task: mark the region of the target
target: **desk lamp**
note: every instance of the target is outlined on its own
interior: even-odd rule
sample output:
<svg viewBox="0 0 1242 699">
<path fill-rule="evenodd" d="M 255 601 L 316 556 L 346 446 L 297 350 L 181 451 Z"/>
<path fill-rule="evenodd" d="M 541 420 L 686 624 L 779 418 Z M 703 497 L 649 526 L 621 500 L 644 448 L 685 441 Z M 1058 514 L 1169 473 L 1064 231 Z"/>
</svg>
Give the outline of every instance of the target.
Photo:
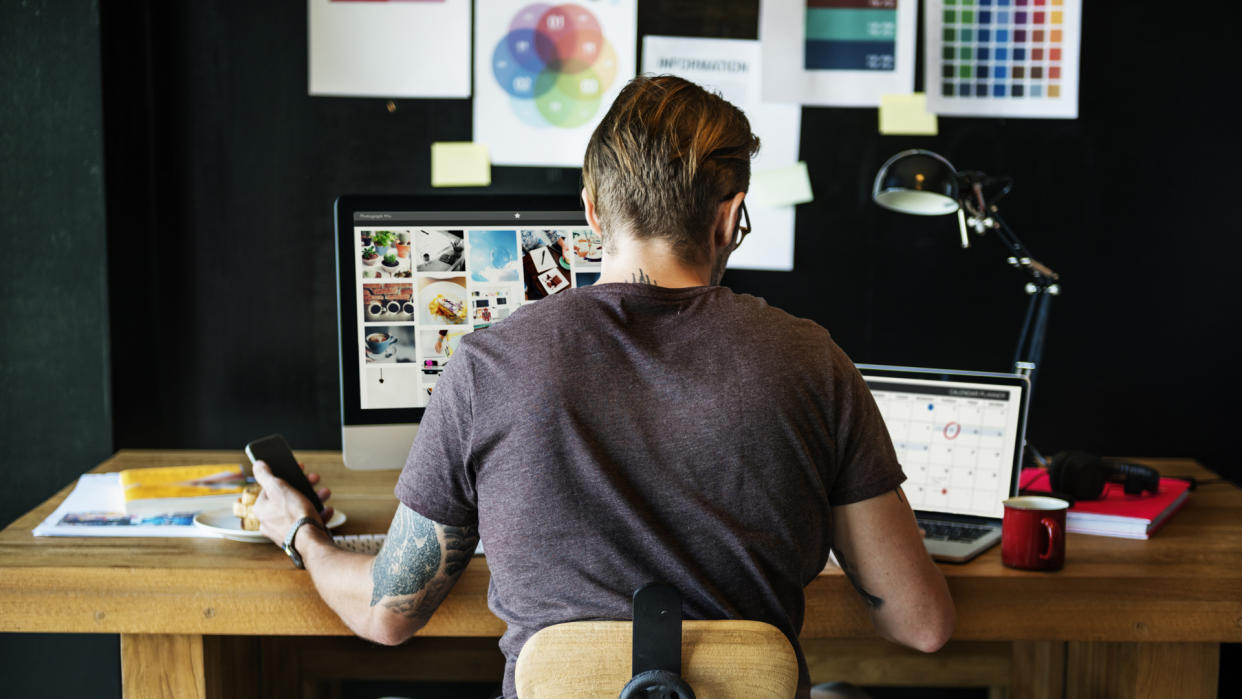
<svg viewBox="0 0 1242 699">
<path fill-rule="evenodd" d="M 929 150 L 913 149 L 897 153 L 882 165 L 875 179 L 873 190 L 873 200 L 882 207 L 902 213 L 927 216 L 957 214 L 962 247 L 970 247 L 968 229 L 981 236 L 990 231 L 1007 250 L 1009 264 L 1022 270 L 1029 276 L 1024 290 L 1030 297 L 1014 357 L 1015 371 L 1030 376 L 1031 380 L 1042 353 L 1050 299 L 1059 293 L 1058 274 L 1035 259 L 997 212 L 996 202 L 1010 190 L 1013 181 L 1007 177 L 993 177 L 977 171 L 958 172 L 947 159 Z"/>
</svg>

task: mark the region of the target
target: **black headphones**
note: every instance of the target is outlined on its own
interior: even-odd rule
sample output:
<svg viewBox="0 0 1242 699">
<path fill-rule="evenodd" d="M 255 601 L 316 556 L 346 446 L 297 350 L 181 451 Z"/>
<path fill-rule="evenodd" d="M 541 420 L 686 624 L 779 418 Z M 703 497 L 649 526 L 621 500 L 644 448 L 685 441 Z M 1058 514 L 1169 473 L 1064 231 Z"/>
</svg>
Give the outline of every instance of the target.
<svg viewBox="0 0 1242 699">
<path fill-rule="evenodd" d="M 1063 451 L 1052 456 L 1047 466 L 1049 474 L 1049 484 L 1052 491 L 1069 495 L 1076 500 L 1091 500 L 1100 498 L 1108 482 L 1123 483 L 1125 494 L 1138 495 L 1145 491 L 1154 493 L 1158 490 L 1160 475 L 1155 469 L 1139 464 L 1103 459 L 1096 455 L 1081 451 Z"/>
</svg>

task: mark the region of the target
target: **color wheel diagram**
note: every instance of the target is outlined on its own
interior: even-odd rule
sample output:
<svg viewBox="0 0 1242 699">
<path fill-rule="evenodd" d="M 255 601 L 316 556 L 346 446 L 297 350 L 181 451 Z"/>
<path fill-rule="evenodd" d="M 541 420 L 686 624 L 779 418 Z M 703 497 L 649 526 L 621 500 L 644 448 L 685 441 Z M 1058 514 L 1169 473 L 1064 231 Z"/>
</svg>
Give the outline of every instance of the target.
<svg viewBox="0 0 1242 699">
<path fill-rule="evenodd" d="M 513 111 L 525 124 L 535 127 L 575 128 L 588 123 L 599 111 L 602 96 L 617 77 L 617 57 L 613 45 L 604 35 L 599 21 L 593 13 L 580 5 L 534 3 L 521 8 L 510 22 L 507 34 L 497 43 L 492 56 L 492 72 L 499 86 L 509 94 Z"/>
</svg>

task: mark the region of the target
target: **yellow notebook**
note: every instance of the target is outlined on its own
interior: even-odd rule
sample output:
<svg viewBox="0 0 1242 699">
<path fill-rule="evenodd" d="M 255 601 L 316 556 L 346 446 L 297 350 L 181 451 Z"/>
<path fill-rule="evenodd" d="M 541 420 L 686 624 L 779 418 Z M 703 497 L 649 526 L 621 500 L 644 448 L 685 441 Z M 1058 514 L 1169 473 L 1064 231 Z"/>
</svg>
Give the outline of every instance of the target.
<svg viewBox="0 0 1242 699">
<path fill-rule="evenodd" d="M 245 483 L 245 477 L 240 464 L 206 465 L 125 469 L 119 473 L 126 513 L 143 515 L 194 512 L 230 506 L 241 492 Z"/>
</svg>

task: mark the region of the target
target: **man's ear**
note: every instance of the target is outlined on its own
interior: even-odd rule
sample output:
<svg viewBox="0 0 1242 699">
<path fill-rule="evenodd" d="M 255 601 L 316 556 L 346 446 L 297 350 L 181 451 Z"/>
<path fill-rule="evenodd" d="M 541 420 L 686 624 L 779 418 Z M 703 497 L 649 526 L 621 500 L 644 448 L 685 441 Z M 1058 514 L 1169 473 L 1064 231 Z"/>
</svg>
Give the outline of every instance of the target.
<svg viewBox="0 0 1242 699">
<path fill-rule="evenodd" d="M 717 213 L 713 233 L 713 241 L 718 248 L 731 248 L 735 242 L 734 238 L 738 232 L 737 228 L 740 222 L 740 208 L 746 194 L 745 192 L 739 192 L 732 197 L 720 203 Z"/>
<path fill-rule="evenodd" d="M 600 226 L 593 201 L 591 200 L 585 187 L 581 190 L 581 197 L 584 204 L 586 217 L 588 223 L 593 232 L 597 235 L 602 235 L 602 230 Z"/>
</svg>

